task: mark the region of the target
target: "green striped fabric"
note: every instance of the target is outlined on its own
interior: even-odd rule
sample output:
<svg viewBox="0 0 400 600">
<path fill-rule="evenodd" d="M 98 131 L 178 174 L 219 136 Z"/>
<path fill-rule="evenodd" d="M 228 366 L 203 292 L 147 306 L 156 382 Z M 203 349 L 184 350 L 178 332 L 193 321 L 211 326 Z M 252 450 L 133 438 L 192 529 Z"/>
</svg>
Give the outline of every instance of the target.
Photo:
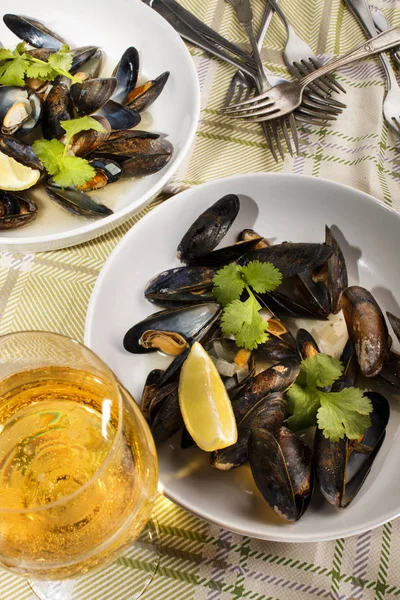
<svg viewBox="0 0 400 600">
<path fill-rule="evenodd" d="M 376 600 L 400 598 L 400 520 L 349 539 L 317 544 L 281 544 L 254 540 L 234 534 L 196 518 L 160 496 L 155 511 L 160 530 L 160 563 L 153 581 L 142 596 L 143 600 L 286 600 L 321 598 L 336 600 Z M 385 89 L 381 64 L 375 59 L 342 70 L 337 77 L 348 92 L 340 98 L 350 107 L 329 127 L 303 126 L 299 131 L 300 153 L 276 164 L 268 151 L 259 127 L 240 124 L 222 117 L 219 111 L 233 72 L 232 68 L 208 57 L 196 48 L 190 47 L 201 85 L 202 109 L 196 143 L 166 191 L 150 208 L 182 189 L 234 173 L 269 171 L 306 174 L 342 182 L 371 194 L 387 204 L 400 210 L 399 179 L 399 142 L 382 121 L 381 106 Z M 0 334 L 21 329 L 39 329 L 56 331 L 82 340 L 86 310 L 96 278 L 106 258 L 123 236 L 145 213 L 148 208 L 115 231 L 83 245 L 60 251 L 25 255 L 5 252 L 0 254 Z M 364 39 L 360 28 L 341 0 L 281 0 L 281 5 L 301 35 L 324 60 L 345 52 Z M 142 545 L 99 574 L 93 576 L 77 589 L 73 600 L 134 600 L 135 582 L 139 588 L 153 567 L 151 551 Z M 197 16 L 232 40 L 248 48 L 244 35 L 225 0 L 181 0 Z M 287 75 L 281 54 L 286 35 L 282 24 L 274 17 L 263 48 L 263 60 L 275 74 Z M 27 582 L 0 570 L 0 600 L 26 600 L 34 598 Z M 392 25 L 400 25 L 400 0 L 373 0 L 385 13 Z M 262 16 L 263 0 L 253 0 L 257 24 Z"/>
</svg>

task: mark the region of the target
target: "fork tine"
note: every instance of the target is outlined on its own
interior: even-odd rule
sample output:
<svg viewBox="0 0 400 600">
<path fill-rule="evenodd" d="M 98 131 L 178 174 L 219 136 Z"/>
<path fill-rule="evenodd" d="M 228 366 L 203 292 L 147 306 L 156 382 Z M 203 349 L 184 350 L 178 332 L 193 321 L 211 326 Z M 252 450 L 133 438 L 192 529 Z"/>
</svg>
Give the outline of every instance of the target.
<svg viewBox="0 0 400 600">
<path fill-rule="evenodd" d="M 251 106 L 247 103 L 251 101 L 244 102 L 240 104 L 234 105 L 224 110 L 224 114 L 228 114 L 228 115 L 240 113 L 246 113 L 250 112 L 255 109 L 263 107 L 267 107 L 272 105 L 276 102 L 273 100 L 262 100 L 258 103 L 256 99 L 260 97 L 258 96 L 253 99 Z"/>
<path fill-rule="evenodd" d="M 266 92 L 262 94 L 259 94 L 255 97 L 243 102 L 238 105 L 237 104 L 233 104 L 229 107 L 226 109 L 224 109 L 224 113 L 232 110 L 239 106 L 248 105 L 248 108 L 251 108 L 251 105 L 255 104 L 258 105 L 258 102 L 265 99 L 268 99 L 268 93 L 270 92 Z"/>
<path fill-rule="evenodd" d="M 244 115 L 233 115 L 233 118 L 241 119 L 246 120 L 250 122 L 261 122 L 264 120 L 268 120 L 268 121 L 276 119 L 280 117 L 282 112 L 280 108 L 274 106 L 270 109 L 263 109 L 260 111 L 254 112 Z"/>
<path fill-rule="evenodd" d="M 260 123 L 269 149 L 270 150 L 272 155 L 276 162 L 279 160 L 272 140 L 270 131 L 269 127 L 267 123 L 263 121 L 263 122 Z"/>
<path fill-rule="evenodd" d="M 322 112 L 328 114 L 338 115 L 342 113 L 343 112 L 341 108 L 334 107 L 330 106 L 326 106 L 321 104 L 317 102 L 312 101 L 312 100 L 308 98 L 306 99 L 305 99 L 303 103 L 304 105 Z"/>
<path fill-rule="evenodd" d="M 277 121 L 273 120 L 271 124 L 271 127 L 273 134 L 275 140 L 279 151 L 280 157 L 281 155 L 282 161 L 284 158 L 284 153 L 280 138 L 279 131 L 277 125 Z"/>
<path fill-rule="evenodd" d="M 295 119 L 300 122 L 307 123 L 318 126 L 326 124 L 326 120 L 324 119 L 320 119 L 313 116 L 307 116 L 306 114 L 302 113 L 300 114 L 296 112 Z"/>
<path fill-rule="evenodd" d="M 287 127 L 286 120 L 285 118 L 281 118 L 279 121 L 281 126 L 285 141 L 289 152 L 291 156 L 293 156 L 293 152 L 291 143 L 290 138 Z"/>
<path fill-rule="evenodd" d="M 233 100 L 231 101 L 235 104 L 240 103 L 242 99 L 243 93 L 243 89 L 239 84 L 237 87 L 237 91 Z"/>
<path fill-rule="evenodd" d="M 254 93 L 251 93 L 255 91 L 254 87 L 253 89 L 249 87 L 248 87 L 244 96 L 243 100 L 246 101 L 251 97 L 255 96 L 254 95 Z"/>
<path fill-rule="evenodd" d="M 288 115 L 289 127 L 290 128 L 295 147 L 295 150 L 298 154 L 299 150 L 299 142 L 298 138 L 297 129 L 294 116 L 293 113 L 292 113 Z"/>
<path fill-rule="evenodd" d="M 346 93 L 346 91 L 344 87 L 337 81 L 336 77 L 331 74 L 327 74 L 322 78 L 327 84 L 328 80 L 335 88 L 336 93 L 338 90 L 344 93 Z M 309 59 L 313 65 L 314 69 L 318 69 L 324 63 L 317 61 L 311 57 Z"/>
<path fill-rule="evenodd" d="M 227 107 L 231 104 L 236 88 L 236 84 L 235 77 L 233 77 L 228 88 L 226 96 L 224 102 L 222 106 L 222 109 Z"/>
<path fill-rule="evenodd" d="M 322 91 L 327 95 L 329 95 L 336 90 L 335 89 L 330 83 L 329 85 L 324 81 L 322 77 L 317 80 L 313 82 L 313 85 L 318 88 Z M 301 63 L 303 65 L 305 72 L 304 74 L 306 75 L 314 71 L 315 69 L 312 63 L 311 63 L 307 60 L 302 60 Z"/>
<path fill-rule="evenodd" d="M 307 87 L 314 92 L 312 93 L 319 94 L 322 98 L 326 98 L 331 92 L 331 89 L 321 84 L 321 80 L 318 81 L 312 83 Z M 304 61 L 301 61 L 301 63 L 292 63 L 296 65 L 297 77 L 303 77 L 309 74 L 310 70 L 305 65 Z"/>
<path fill-rule="evenodd" d="M 393 130 L 396 135 L 400 135 L 400 123 L 398 118 L 392 117 L 392 123 L 390 123 L 390 128 Z"/>
<path fill-rule="evenodd" d="M 332 114 L 321 111 L 316 112 L 315 110 L 310 109 L 305 106 L 302 106 L 301 114 L 307 115 L 313 118 L 315 117 L 315 118 L 320 120 L 321 119 L 325 121 L 332 121 L 336 120 L 337 116 L 338 115 L 332 115 Z M 296 110 L 299 112 L 299 109 Z"/>
<path fill-rule="evenodd" d="M 330 106 L 344 109 L 348 106 L 347 105 L 335 99 L 330 96 L 325 96 L 323 97 L 319 94 L 310 93 L 309 90 L 307 93 L 307 88 L 306 88 L 303 95 L 304 96 L 308 97 L 315 101 L 320 103 L 323 106 Z"/>
</svg>

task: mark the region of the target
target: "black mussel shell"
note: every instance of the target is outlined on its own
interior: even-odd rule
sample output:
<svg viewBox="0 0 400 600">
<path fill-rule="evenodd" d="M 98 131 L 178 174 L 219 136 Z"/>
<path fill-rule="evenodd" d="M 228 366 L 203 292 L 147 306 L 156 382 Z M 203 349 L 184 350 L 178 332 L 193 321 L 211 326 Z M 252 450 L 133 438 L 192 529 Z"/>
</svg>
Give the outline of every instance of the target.
<svg viewBox="0 0 400 600">
<path fill-rule="evenodd" d="M 3 20 L 7 27 L 18 37 L 33 46 L 37 48 L 45 47 L 54 49 L 57 52 L 65 42 L 63 39 L 48 29 L 40 22 L 27 17 L 24 17 L 12 14 L 4 14 Z"/>
<path fill-rule="evenodd" d="M 184 262 L 190 263 L 191 259 L 195 259 L 205 255 L 212 251 L 220 242 L 226 234 L 238 214 L 240 207 L 240 202 L 238 197 L 234 194 L 230 194 L 225 196 L 212 205 L 197 218 L 183 237 L 178 246 L 177 253 L 179 259 Z"/>
<path fill-rule="evenodd" d="M 313 337 L 307 330 L 301 328 L 297 331 L 296 338 L 296 342 L 299 354 L 301 355 L 302 359 L 311 358 L 320 352 L 317 344 Z"/>
<path fill-rule="evenodd" d="M 181 444 L 180 444 L 182 449 L 185 449 L 194 448 L 198 446 L 184 425 L 181 438 Z"/>
<path fill-rule="evenodd" d="M 373 377 L 379 374 L 383 367 L 387 352 L 388 342 L 388 331 L 384 317 L 378 304 L 370 292 L 364 288 L 357 286 L 351 286 L 344 291 L 341 297 L 341 303 L 349 334 L 350 339 L 354 346 L 361 372 L 365 377 Z"/>
<path fill-rule="evenodd" d="M 95 202 L 90 196 L 79 190 L 66 188 L 62 189 L 51 185 L 46 185 L 45 189 L 49 197 L 60 206 L 69 212 L 74 214 L 91 218 L 96 218 L 108 216 L 114 212 L 106 206 Z"/>
<path fill-rule="evenodd" d="M 112 160 L 108 159 L 99 158 L 95 158 L 89 161 L 91 165 L 97 170 L 103 171 L 106 175 L 107 179 L 107 183 L 112 183 L 116 181 L 120 178 L 122 173 L 122 169 L 120 165 L 116 162 Z"/>
<path fill-rule="evenodd" d="M 167 310 L 158 312 L 151 315 L 128 330 L 123 341 L 124 348 L 130 352 L 139 354 L 151 351 L 156 349 L 144 348 L 141 344 L 142 335 L 147 331 L 165 331 L 178 333 L 189 339 L 195 339 L 211 326 L 219 316 L 221 309 L 217 303 L 207 303 L 198 305 Z"/>
<path fill-rule="evenodd" d="M 26 225 L 35 219 L 37 215 L 38 207 L 32 200 L 23 198 L 17 194 L 10 192 L 0 190 L 0 231 L 11 230 Z"/>
<path fill-rule="evenodd" d="M 78 48 L 71 50 L 71 53 L 73 57 L 72 64 L 70 71 L 73 75 L 80 71 L 80 68 L 88 61 L 96 55 L 99 51 L 101 52 L 99 48 L 95 46 L 83 46 Z"/>
<path fill-rule="evenodd" d="M 148 375 L 145 382 L 142 394 L 141 403 L 141 409 L 142 413 L 146 420 L 148 420 L 150 412 L 150 406 L 159 388 L 159 384 L 164 371 L 160 369 L 153 369 Z"/>
<path fill-rule="evenodd" d="M 259 373 L 251 379 L 244 389 L 239 392 L 232 400 L 232 406 L 237 422 L 240 422 L 250 409 L 271 392 L 279 392 L 286 391 L 293 383 L 297 377 L 300 371 L 300 365 L 297 359 L 288 358 Z"/>
<path fill-rule="evenodd" d="M 309 243 L 282 243 L 251 251 L 244 256 L 238 261 L 240 265 L 245 265 L 254 260 L 258 260 L 262 262 L 270 262 L 281 271 L 284 278 L 290 277 L 297 274 L 313 269 L 325 263 L 333 255 L 333 249 L 325 244 Z"/>
<path fill-rule="evenodd" d="M 109 122 L 104 118 L 100 116 L 93 116 L 92 118 L 99 122 L 103 127 L 105 131 L 99 131 L 92 129 L 79 132 L 73 136 L 69 145 L 69 148 L 75 156 L 84 157 L 93 152 L 102 144 L 107 140 L 111 132 L 111 128 Z"/>
<path fill-rule="evenodd" d="M 128 98 L 128 94 L 135 88 L 139 71 L 139 55 L 137 49 L 133 47 L 129 47 L 123 54 L 119 62 L 114 70 L 113 75 L 117 80 L 117 86 L 112 98 L 114 100 L 119 103 L 124 104 Z"/>
<path fill-rule="evenodd" d="M 194 266 L 221 267 L 231 263 L 237 260 L 246 253 L 254 249 L 258 244 L 258 240 L 249 240 L 247 241 L 237 242 L 236 244 L 218 249 L 203 256 L 190 260 L 190 265 Z"/>
<path fill-rule="evenodd" d="M 300 296 L 303 300 L 304 304 L 316 315 L 323 319 L 327 319 L 330 313 L 331 304 L 328 289 L 324 283 L 314 281 L 309 271 L 297 274 L 295 277 L 296 286 Z"/>
<path fill-rule="evenodd" d="M 96 78 L 87 80 L 82 83 L 76 83 L 71 86 L 70 93 L 75 108 L 79 116 L 89 115 L 97 111 L 109 101 L 117 86 L 117 80 L 114 78 Z"/>
<path fill-rule="evenodd" d="M 33 169 L 41 171 L 44 169 L 43 165 L 34 152 L 30 145 L 12 136 L 0 134 L 0 151 L 16 160 L 18 162 Z"/>
<path fill-rule="evenodd" d="M 169 77 L 170 73 L 169 72 L 165 72 L 154 80 L 146 82 L 146 83 L 132 90 L 128 95 L 126 101 L 127 106 L 138 111 L 142 111 L 148 108 L 158 97 L 161 93 Z"/>
<path fill-rule="evenodd" d="M 236 443 L 228 447 L 212 452 L 210 458 L 211 465 L 220 470 L 227 470 L 238 467 L 245 463 L 248 458 L 248 441 L 252 431 L 259 428 L 265 429 L 276 435 L 279 429 L 282 425 L 287 413 L 287 402 L 281 392 L 277 392 L 269 394 L 263 398 L 246 414 L 238 425 L 238 439 Z"/>
<path fill-rule="evenodd" d="M 41 102 L 34 92 L 29 94 L 27 89 L 15 86 L 0 86 L 0 115 L 1 133 L 8 135 L 29 133 L 37 124 L 41 116 Z"/>
<path fill-rule="evenodd" d="M 113 99 L 109 99 L 96 113 L 108 120 L 113 131 L 125 130 L 136 126 L 140 123 L 141 119 L 139 112 L 133 109 L 124 106 Z"/>
<path fill-rule="evenodd" d="M 165 397 L 154 419 L 151 424 L 151 430 L 155 443 L 160 443 L 167 440 L 178 431 L 183 425 L 183 421 L 179 405 L 178 394 L 178 389 L 176 385 L 175 390 Z"/>
<path fill-rule="evenodd" d="M 125 160 L 122 165 L 122 177 L 128 178 L 135 177 L 139 177 L 149 175 L 156 173 L 166 166 L 172 157 L 173 149 L 172 144 L 166 140 L 149 140 L 137 154 Z"/>
<path fill-rule="evenodd" d="M 60 121 L 69 120 L 73 118 L 73 107 L 69 89 L 64 83 L 59 82 L 52 87 L 44 102 L 42 112 L 42 130 L 44 138 L 49 140 L 55 138 L 60 138 L 65 135 L 65 131 L 60 124 Z"/>
<path fill-rule="evenodd" d="M 200 291 L 212 289 L 213 279 L 217 270 L 204 267 L 181 267 L 164 271 L 149 281 L 146 286 L 144 294 L 146 298 L 152 301 L 167 299 L 178 301 L 187 298 L 188 301 L 196 302 Z"/>
<path fill-rule="evenodd" d="M 337 241 L 329 227 L 326 226 L 326 233 L 325 240 L 326 244 L 333 248 L 334 252 L 332 256 L 328 260 L 327 264 L 328 272 L 328 279 L 327 283 L 331 306 L 331 312 L 336 315 L 341 309 L 341 296 L 343 292 L 348 286 L 348 279 L 346 263 L 343 253 Z"/>
<path fill-rule="evenodd" d="M 399 342 L 400 342 L 400 318 L 396 317 L 396 316 L 389 312 L 386 312 L 386 314 L 392 327 L 395 334 Z"/>
</svg>

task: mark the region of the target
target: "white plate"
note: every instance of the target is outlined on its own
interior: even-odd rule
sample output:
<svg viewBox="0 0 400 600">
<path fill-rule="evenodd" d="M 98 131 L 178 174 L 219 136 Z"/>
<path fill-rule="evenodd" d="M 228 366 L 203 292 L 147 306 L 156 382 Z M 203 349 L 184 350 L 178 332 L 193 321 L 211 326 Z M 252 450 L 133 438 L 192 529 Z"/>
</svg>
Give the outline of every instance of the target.
<svg viewBox="0 0 400 600">
<path fill-rule="evenodd" d="M 24 251 L 22 252 L 53 250 L 84 242 L 113 229 L 149 203 L 160 192 L 176 171 L 191 147 L 198 123 L 200 106 L 200 94 L 197 76 L 192 59 L 182 40 L 170 25 L 152 9 L 137 0 L 87 0 L 68 0 L 68 4 L 47 0 L 33 3 L 29 0 L 17 0 L 1 10 L 0 27 L 0 39 L 4 46 L 14 48 L 19 39 L 7 29 L 2 20 L 3 13 L 8 12 L 29 16 L 41 21 L 63 37 L 73 47 L 84 45 L 98 45 L 105 51 L 105 59 L 101 74 L 108 77 L 125 49 L 132 45 L 138 49 L 141 63 L 140 80 L 153 79 L 165 71 L 170 71 L 170 77 L 162 93 L 143 118 L 137 128 L 166 134 L 174 147 L 174 153 L 168 165 L 156 174 L 138 179 L 117 182 L 97 193 L 96 197 L 111 207 L 115 214 L 97 221 L 71 215 L 49 200 L 45 194 L 33 194 L 39 206 L 38 218 L 34 222 L 18 230 L 0 233 L 0 250 Z"/>
<path fill-rule="evenodd" d="M 287 240 L 317 242 L 323 241 L 325 224 L 334 225 L 347 261 L 350 283 L 359 283 L 371 290 L 383 309 L 399 315 L 400 285 L 398 274 L 398 258 L 400 254 L 400 215 L 388 209 L 369 196 L 356 190 L 327 181 L 294 175 L 250 174 L 218 180 L 186 191 L 169 200 L 141 220 L 124 238 L 111 255 L 98 278 L 90 303 L 86 322 L 85 343 L 102 357 L 137 399 L 140 395 L 146 375 L 153 368 L 166 363 L 164 358 L 155 354 L 133 355 L 123 350 L 122 339 L 129 327 L 155 310 L 143 295 L 144 286 L 151 277 L 165 269 L 177 266 L 176 247 L 188 227 L 203 210 L 228 192 L 239 195 L 241 207 L 238 217 L 221 245 L 232 242 L 240 230 L 249 226 L 276 243 Z M 296 524 L 287 524 L 276 518 L 256 490 L 247 466 L 227 472 L 215 471 L 208 463 L 207 455 L 197 450 L 181 450 L 176 438 L 161 447 L 159 453 L 161 486 L 168 497 L 190 511 L 223 527 L 251 537 L 288 542 L 320 541 L 356 534 L 377 526 L 400 514 L 400 480 L 398 470 L 400 412 L 390 389 L 392 412 L 386 439 L 364 486 L 352 504 L 343 511 L 315 499 L 305 514 Z"/>
</svg>

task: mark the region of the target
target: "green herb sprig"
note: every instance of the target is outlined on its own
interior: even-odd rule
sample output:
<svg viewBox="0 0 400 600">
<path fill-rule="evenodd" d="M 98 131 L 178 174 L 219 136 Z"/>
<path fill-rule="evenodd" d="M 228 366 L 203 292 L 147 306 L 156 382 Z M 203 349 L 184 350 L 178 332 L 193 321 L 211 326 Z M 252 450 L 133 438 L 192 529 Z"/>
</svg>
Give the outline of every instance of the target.
<svg viewBox="0 0 400 600">
<path fill-rule="evenodd" d="M 237 344 L 241 347 L 251 350 L 268 339 L 268 322 L 263 319 L 259 312 L 262 307 L 253 293 L 263 293 L 274 290 L 282 281 L 282 276 L 279 270 L 270 263 L 263 263 L 259 261 L 251 261 L 245 266 L 233 264 L 224 267 L 218 271 L 213 279 L 213 293 L 216 298 L 224 307 L 221 320 L 221 329 L 225 335 L 234 335 Z M 247 292 L 247 299 L 241 299 L 243 292 Z"/>
<path fill-rule="evenodd" d="M 288 420 L 288 426 L 295 431 L 317 425 L 322 430 L 325 437 L 335 442 L 342 438 L 346 435 L 349 439 L 359 439 L 371 424 L 369 414 L 374 410 L 369 399 L 363 395 L 363 391 L 354 387 L 346 388 L 338 392 L 327 392 L 322 389 L 330 386 L 343 374 L 343 366 L 340 361 L 328 355 L 320 353 L 305 359 L 301 362 L 300 373 L 295 382 L 287 392 L 290 416 Z"/>
</svg>

